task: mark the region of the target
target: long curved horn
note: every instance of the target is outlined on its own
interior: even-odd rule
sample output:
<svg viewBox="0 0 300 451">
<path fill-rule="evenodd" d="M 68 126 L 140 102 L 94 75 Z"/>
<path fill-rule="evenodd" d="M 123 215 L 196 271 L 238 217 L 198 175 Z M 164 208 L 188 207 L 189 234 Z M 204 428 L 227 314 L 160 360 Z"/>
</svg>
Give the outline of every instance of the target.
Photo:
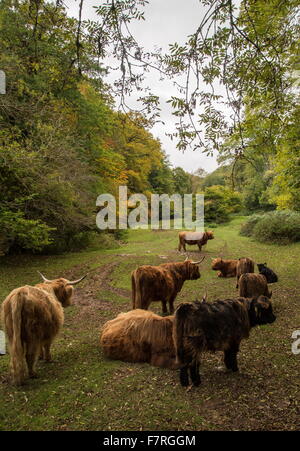
<svg viewBox="0 0 300 451">
<path fill-rule="evenodd" d="M 202 258 L 203 259 L 196 262 L 190 262 L 193 264 L 198 264 L 202 263 L 202 262 L 205 258 L 205 256 Z"/>
<path fill-rule="evenodd" d="M 79 279 L 77 280 L 72 281 L 68 281 L 67 285 L 75 285 L 82 281 L 83 279 L 87 277 L 87 274 L 85 275 Z"/>
<path fill-rule="evenodd" d="M 41 273 L 42 272 L 37 271 L 42 278 L 44 282 L 52 283 L 51 282 L 53 281 L 48 279 Z"/>
</svg>

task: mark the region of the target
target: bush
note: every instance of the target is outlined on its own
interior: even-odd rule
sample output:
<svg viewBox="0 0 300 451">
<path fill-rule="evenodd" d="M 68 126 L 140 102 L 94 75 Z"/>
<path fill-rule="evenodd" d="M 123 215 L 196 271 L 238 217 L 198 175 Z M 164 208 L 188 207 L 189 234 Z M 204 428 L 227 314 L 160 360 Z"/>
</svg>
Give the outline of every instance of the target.
<svg viewBox="0 0 300 451">
<path fill-rule="evenodd" d="M 240 233 L 245 236 L 251 236 L 257 240 L 257 241 L 281 244 L 286 244 L 293 242 L 300 241 L 300 213 L 286 210 L 287 211 L 277 211 L 266 213 L 262 215 L 252 215 L 242 227 Z"/>
</svg>

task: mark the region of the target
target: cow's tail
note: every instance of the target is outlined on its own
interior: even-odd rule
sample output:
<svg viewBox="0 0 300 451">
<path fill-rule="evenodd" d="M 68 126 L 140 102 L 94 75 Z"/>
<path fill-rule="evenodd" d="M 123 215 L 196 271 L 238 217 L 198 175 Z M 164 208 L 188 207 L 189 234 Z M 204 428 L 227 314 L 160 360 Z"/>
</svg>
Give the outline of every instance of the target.
<svg viewBox="0 0 300 451">
<path fill-rule="evenodd" d="M 185 357 L 184 343 L 185 325 L 185 321 L 188 313 L 190 309 L 190 304 L 181 304 L 176 310 L 174 323 L 173 330 L 173 336 L 176 354 L 176 364 L 180 364 L 184 363 Z"/>
<path fill-rule="evenodd" d="M 11 314 L 12 320 L 9 326 L 13 329 L 8 334 L 12 337 L 10 345 L 10 350 L 11 358 L 10 363 L 12 375 L 12 380 L 13 384 L 17 385 L 21 385 L 24 381 L 26 374 L 27 370 L 27 366 L 25 360 L 25 354 L 24 343 L 22 343 L 21 328 L 22 330 L 22 313 L 24 304 L 28 296 L 28 292 L 26 288 L 23 288 L 13 295 L 10 300 L 11 306 Z"/>
</svg>

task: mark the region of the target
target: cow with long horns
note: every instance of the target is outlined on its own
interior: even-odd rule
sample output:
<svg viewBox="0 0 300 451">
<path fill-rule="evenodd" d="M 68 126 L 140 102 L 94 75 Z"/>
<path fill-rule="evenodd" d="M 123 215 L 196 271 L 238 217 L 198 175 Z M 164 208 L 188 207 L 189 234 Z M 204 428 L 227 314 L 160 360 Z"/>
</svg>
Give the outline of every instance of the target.
<svg viewBox="0 0 300 451">
<path fill-rule="evenodd" d="M 73 287 L 87 276 L 85 276 L 77 280 L 71 281 L 63 278 L 59 278 L 54 280 L 49 280 L 40 273 L 39 273 L 44 281 L 34 286 L 27 285 L 13 290 L 3 302 L 1 310 L 1 315 L 8 341 L 10 353 L 10 366 L 12 379 L 12 383 L 16 385 L 21 385 L 25 380 L 27 376 L 32 377 L 36 377 L 35 367 L 37 361 L 40 355 L 47 361 L 51 361 L 50 347 L 64 322 L 64 312 L 63 308 L 72 304 Z"/>
<path fill-rule="evenodd" d="M 141 266 L 134 270 L 131 275 L 132 289 L 132 309 L 138 308 L 147 310 L 151 302 L 161 301 L 163 313 L 167 315 L 167 302 L 169 305 L 170 314 L 174 313 L 174 302 L 183 285 L 186 280 L 195 280 L 200 278 L 199 264 L 203 261 L 205 257 L 201 260 L 196 262 L 187 259 L 183 262 L 175 263 L 168 263 L 155 266 L 147 265 Z"/>
</svg>

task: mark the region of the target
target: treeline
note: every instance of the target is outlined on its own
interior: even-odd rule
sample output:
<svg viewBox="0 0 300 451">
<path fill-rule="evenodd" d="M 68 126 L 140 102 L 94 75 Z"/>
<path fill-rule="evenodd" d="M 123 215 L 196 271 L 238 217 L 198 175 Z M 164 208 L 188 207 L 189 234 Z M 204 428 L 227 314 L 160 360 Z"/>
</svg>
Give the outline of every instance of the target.
<svg viewBox="0 0 300 451">
<path fill-rule="evenodd" d="M 2 254 L 27 249 L 31 251 L 61 251 L 85 246 L 96 229 L 96 199 L 99 194 L 107 192 L 117 194 L 118 186 L 127 184 L 129 193 L 139 192 L 148 195 L 152 192 L 159 193 L 190 192 L 190 177 L 180 168 L 172 169 L 159 141 L 153 138 L 149 130 L 150 125 L 141 115 L 116 112 L 108 87 L 103 84 L 101 67 L 95 60 L 94 47 L 87 37 L 82 37 L 80 67 L 77 60 L 79 50 L 76 44 L 77 20 L 68 17 L 64 9 L 42 0 L 37 2 L 6 0 L 0 0 L 0 68 L 5 71 L 7 80 L 7 94 L 0 96 L 0 250 Z"/>
</svg>

